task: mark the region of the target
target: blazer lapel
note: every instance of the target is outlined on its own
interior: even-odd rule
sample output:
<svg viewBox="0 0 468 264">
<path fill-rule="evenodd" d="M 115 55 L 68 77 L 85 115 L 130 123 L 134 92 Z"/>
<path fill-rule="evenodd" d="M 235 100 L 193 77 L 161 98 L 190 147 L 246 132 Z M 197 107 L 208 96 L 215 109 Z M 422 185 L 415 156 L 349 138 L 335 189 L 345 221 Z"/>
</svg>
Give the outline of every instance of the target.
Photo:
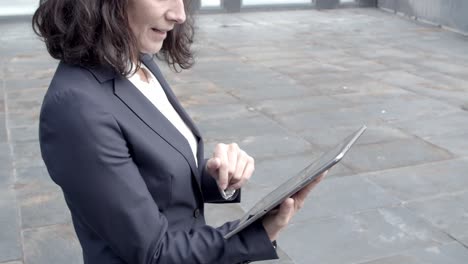
<svg viewBox="0 0 468 264">
<path fill-rule="evenodd" d="M 165 92 L 170 102 L 186 124 L 192 131 L 199 141 L 201 137 L 201 135 L 198 129 L 195 125 L 190 117 L 184 109 L 176 98 L 176 97 L 169 85 L 163 76 L 159 68 L 153 60 L 151 56 L 147 55 L 143 55 L 142 58 L 143 63 L 149 68 L 158 80 Z"/>
<path fill-rule="evenodd" d="M 198 142 L 198 146 L 197 153 L 198 164 L 200 165 L 204 164 L 203 159 L 204 161 L 204 154 L 203 139 L 198 129 L 190 117 L 181 105 L 167 82 L 163 76 L 159 68 L 154 61 L 152 56 L 146 54 L 141 56 L 141 59 L 145 65 L 153 73 L 160 83 L 166 94 L 170 102 L 186 124 L 192 131 L 196 137 Z M 204 168 L 199 167 L 200 175 Z"/>
<path fill-rule="evenodd" d="M 189 164 L 193 174 L 199 186 L 200 186 L 197 177 L 199 173 L 195 164 L 194 156 L 186 139 L 149 100 L 134 87 L 132 83 L 125 78 L 120 76 L 115 77 L 114 90 L 115 95 L 136 115 L 156 133 L 179 152 L 186 160 Z"/>
</svg>

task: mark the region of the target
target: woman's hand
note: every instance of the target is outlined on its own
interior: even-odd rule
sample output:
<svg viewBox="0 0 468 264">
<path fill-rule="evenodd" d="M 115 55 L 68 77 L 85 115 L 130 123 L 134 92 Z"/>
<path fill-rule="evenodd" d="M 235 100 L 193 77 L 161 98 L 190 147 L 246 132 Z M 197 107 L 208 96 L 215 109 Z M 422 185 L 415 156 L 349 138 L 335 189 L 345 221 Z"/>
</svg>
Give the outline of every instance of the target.
<svg viewBox="0 0 468 264">
<path fill-rule="evenodd" d="M 326 171 L 318 178 L 309 184 L 290 198 L 288 198 L 280 205 L 279 209 L 274 210 L 268 213 L 263 219 L 263 224 L 266 231 L 271 241 L 276 240 L 281 230 L 285 228 L 288 224 L 290 220 L 303 206 L 305 200 L 309 193 L 322 179 L 326 175 L 328 171 Z"/>
<path fill-rule="evenodd" d="M 221 190 L 235 190 L 241 188 L 250 178 L 254 170 L 254 159 L 241 149 L 239 147 L 235 142 L 228 145 L 220 143 L 216 145 L 212 158 L 209 159 L 206 164 L 206 168 L 210 175 L 216 179 L 218 186 Z"/>
</svg>

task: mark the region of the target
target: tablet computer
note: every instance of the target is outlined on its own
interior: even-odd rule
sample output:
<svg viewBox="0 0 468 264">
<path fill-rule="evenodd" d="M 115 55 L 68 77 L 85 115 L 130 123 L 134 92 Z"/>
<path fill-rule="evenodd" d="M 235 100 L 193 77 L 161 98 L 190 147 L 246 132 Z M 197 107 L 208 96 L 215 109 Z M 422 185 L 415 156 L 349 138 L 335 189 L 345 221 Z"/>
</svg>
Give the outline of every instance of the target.
<svg viewBox="0 0 468 264">
<path fill-rule="evenodd" d="M 347 137 L 333 148 L 323 154 L 316 160 L 303 169 L 296 175 L 286 181 L 255 204 L 240 220 L 239 224 L 231 231 L 224 236 L 225 239 L 228 239 L 276 207 L 286 199 L 292 196 L 327 170 L 339 162 L 349 150 L 351 147 L 364 132 L 368 128 L 364 125 L 358 130 Z"/>
</svg>

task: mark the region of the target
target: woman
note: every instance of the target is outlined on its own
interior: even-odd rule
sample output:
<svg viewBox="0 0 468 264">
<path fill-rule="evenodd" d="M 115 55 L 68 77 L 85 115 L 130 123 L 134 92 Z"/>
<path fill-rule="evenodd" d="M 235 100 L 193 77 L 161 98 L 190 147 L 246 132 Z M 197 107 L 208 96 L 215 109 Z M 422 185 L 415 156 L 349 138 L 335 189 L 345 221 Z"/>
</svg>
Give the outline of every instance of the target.
<svg viewBox="0 0 468 264">
<path fill-rule="evenodd" d="M 174 67 L 189 68 L 191 63 L 190 45 L 193 35 L 190 17 L 186 18 L 188 3 L 178 0 L 43 0 L 33 18 L 34 29 L 44 40 L 50 54 L 60 62 L 43 102 L 40 118 L 40 143 L 43 158 L 52 179 L 62 188 L 83 252 L 84 262 L 88 264 L 126 263 L 237 263 L 278 258 L 273 243 L 292 216 L 301 206 L 313 184 L 292 198 L 285 201 L 276 212 L 270 214 L 228 240 L 223 239 L 223 235 L 233 228 L 237 222 L 231 222 L 217 228 L 206 226 L 204 218 L 204 202 L 240 202 L 240 189 L 252 174 L 255 161 L 235 144 L 218 144 L 211 159 L 203 159 L 203 142 L 198 130 L 177 100 L 152 59 L 152 55 L 158 53 Z"/>
</svg>

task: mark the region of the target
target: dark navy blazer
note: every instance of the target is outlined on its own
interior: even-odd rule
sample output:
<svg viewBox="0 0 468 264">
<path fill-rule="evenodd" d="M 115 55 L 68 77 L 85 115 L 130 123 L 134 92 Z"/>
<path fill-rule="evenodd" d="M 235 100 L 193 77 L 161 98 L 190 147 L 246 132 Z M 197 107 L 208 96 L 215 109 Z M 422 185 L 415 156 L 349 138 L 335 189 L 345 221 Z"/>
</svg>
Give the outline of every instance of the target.
<svg viewBox="0 0 468 264">
<path fill-rule="evenodd" d="M 206 161 L 203 157 L 203 143 L 199 132 L 176 98 L 151 56 L 142 56 L 143 62 L 160 82 L 169 100 L 198 140 L 198 159 L 200 164 L 197 168 L 189 143 L 179 132 L 136 87 L 124 77 L 105 67 L 87 68 L 60 63 L 43 101 L 40 118 L 40 143 L 42 155 L 51 177 L 62 189 L 71 214 L 74 226 L 82 247 L 85 264 L 211 263 L 233 263 L 278 258 L 261 223 L 256 223 L 228 240 L 223 240 L 223 235 L 233 228 L 237 222 L 231 222 L 217 228 L 206 226 L 204 218 L 204 202 L 220 202 L 221 197 L 214 179 L 206 174 L 204 170 Z"/>
</svg>

